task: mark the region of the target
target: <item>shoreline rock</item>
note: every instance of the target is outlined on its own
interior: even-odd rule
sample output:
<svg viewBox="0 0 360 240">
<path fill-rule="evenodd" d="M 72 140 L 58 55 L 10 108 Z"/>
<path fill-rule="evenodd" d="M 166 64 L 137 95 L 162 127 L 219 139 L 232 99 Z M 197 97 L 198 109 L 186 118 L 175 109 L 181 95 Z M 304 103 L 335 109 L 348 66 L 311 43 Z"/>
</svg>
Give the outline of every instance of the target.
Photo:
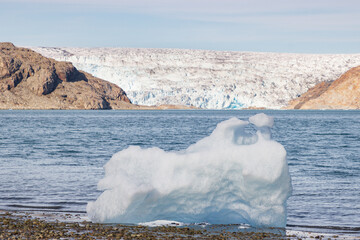
<svg viewBox="0 0 360 240">
<path fill-rule="evenodd" d="M 295 237 L 295 235 L 287 235 L 283 229 L 252 229 L 252 231 L 247 231 L 240 228 L 234 231 L 234 226 L 230 225 L 217 228 L 211 229 L 212 228 L 205 229 L 200 226 L 162 226 L 150 227 L 138 225 L 108 224 L 102 224 L 85 221 L 71 221 L 71 214 L 64 213 L 64 217 L 54 220 L 48 219 L 45 217 L 35 217 L 28 213 L 24 213 L 4 211 L 0 211 L 0 239 L 92 239 L 262 239 L 266 238 L 271 239 L 275 239 L 291 237 Z"/>
</svg>

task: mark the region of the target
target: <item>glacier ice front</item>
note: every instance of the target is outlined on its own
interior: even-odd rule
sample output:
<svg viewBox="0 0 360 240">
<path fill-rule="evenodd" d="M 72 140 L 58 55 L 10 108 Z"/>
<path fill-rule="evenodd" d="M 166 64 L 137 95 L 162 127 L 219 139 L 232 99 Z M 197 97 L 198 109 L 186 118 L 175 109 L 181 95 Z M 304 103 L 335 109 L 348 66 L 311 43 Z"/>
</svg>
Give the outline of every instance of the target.
<svg viewBox="0 0 360 240">
<path fill-rule="evenodd" d="M 126 149 L 115 154 L 105 166 L 105 176 L 98 184 L 98 188 L 103 191 L 96 201 L 88 203 L 87 208 L 88 215 L 93 221 L 119 223 L 136 223 L 160 220 L 171 220 L 189 223 L 204 222 L 219 224 L 247 223 L 255 227 L 286 227 L 286 202 L 292 190 L 285 149 L 281 144 L 271 139 L 270 129 L 273 124 L 273 118 L 263 114 L 258 114 L 245 121 L 234 118 L 219 123 L 211 135 L 190 146 L 186 150 L 177 152 L 168 152 L 156 147 L 145 149 L 135 146 L 131 146 Z M 253 134 L 247 132 L 247 128 L 252 127 L 258 130 Z"/>
</svg>

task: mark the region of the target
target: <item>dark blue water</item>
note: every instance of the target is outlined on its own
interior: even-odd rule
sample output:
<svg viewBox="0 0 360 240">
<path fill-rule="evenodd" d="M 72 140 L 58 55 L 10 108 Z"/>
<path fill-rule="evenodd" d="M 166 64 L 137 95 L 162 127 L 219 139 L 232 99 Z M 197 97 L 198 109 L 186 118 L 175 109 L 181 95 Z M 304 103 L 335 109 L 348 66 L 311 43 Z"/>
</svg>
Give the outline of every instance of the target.
<svg viewBox="0 0 360 240">
<path fill-rule="evenodd" d="M 168 151 L 186 149 L 189 145 L 210 134 L 217 123 L 234 116 L 244 120 L 257 113 L 262 112 L 275 117 L 275 126 L 273 130 L 273 138 L 283 144 L 288 152 L 289 167 L 292 178 L 293 194 L 288 203 L 288 224 L 290 228 L 299 228 L 308 229 L 317 228 L 360 233 L 360 111 L 207 111 L 0 111 L 0 209 L 19 210 L 64 211 L 84 212 L 87 202 L 96 199 L 100 193 L 96 189 L 97 182 L 102 178 L 104 173 L 102 167 L 113 154 L 131 145 L 138 145 L 145 148 L 156 146 Z"/>
</svg>

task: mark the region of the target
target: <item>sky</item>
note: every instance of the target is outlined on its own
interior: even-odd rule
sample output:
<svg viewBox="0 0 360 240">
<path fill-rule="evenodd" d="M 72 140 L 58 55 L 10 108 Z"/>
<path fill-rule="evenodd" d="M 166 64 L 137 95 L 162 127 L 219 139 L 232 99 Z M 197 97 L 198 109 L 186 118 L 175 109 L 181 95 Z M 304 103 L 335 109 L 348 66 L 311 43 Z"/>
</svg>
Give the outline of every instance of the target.
<svg viewBox="0 0 360 240">
<path fill-rule="evenodd" d="M 224 51 L 286 52 L 299 53 L 360 53 L 360 0 L 0 0 L 0 42 L 9 41 L 19 46 L 80 47 L 170 48 L 219 50 Z"/>
</svg>

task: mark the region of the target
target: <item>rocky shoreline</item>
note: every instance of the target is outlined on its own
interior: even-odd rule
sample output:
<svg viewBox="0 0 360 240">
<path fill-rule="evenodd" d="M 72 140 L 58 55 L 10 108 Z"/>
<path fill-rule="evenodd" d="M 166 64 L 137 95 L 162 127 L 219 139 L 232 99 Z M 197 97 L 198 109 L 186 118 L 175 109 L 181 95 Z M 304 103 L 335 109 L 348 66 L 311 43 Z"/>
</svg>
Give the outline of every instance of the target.
<svg viewBox="0 0 360 240">
<path fill-rule="evenodd" d="M 238 231 L 234 232 L 230 231 L 209 231 L 200 227 L 196 229 L 191 227 L 163 226 L 151 227 L 135 225 L 105 224 L 94 223 L 84 220 L 82 222 L 79 214 L 58 214 L 56 220 L 48 214 L 37 214 L 38 217 L 26 212 L 22 213 L 16 212 L 0 211 L 0 239 L 92 239 L 288 239 L 296 235 L 286 236 L 285 232 L 274 233 L 268 232 Z M 74 217 L 78 219 L 74 221 Z"/>
<path fill-rule="evenodd" d="M 165 226 L 147 226 L 135 225 L 113 224 L 106 224 L 94 223 L 88 220 L 84 213 L 73 213 L 12 211 L 0 210 L 0 239 L 213 239 L 217 240 L 224 239 L 287 239 L 295 240 L 304 239 L 360 239 L 359 237 L 348 235 L 329 234 L 271 228 L 265 229 L 260 229 L 250 228 L 240 225 L 191 225 L 177 226 L 176 224 Z"/>
</svg>

